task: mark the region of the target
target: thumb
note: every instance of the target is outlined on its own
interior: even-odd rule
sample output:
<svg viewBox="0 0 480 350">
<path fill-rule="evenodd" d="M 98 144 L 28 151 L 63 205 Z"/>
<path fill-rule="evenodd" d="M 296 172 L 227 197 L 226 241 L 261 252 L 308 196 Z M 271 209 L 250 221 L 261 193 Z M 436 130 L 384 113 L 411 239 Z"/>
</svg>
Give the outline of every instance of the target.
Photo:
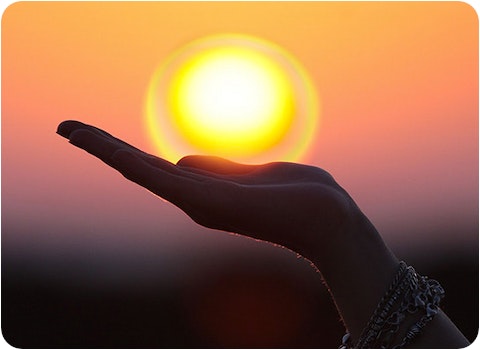
<svg viewBox="0 0 480 350">
<path fill-rule="evenodd" d="M 231 175 L 239 175 L 248 173 L 257 169 L 259 165 L 249 165 L 233 162 L 229 160 L 223 158 L 212 156 L 204 156 L 195 155 L 184 157 L 178 161 L 177 165 L 181 167 L 192 168 L 206 171 L 218 174 Z"/>
</svg>

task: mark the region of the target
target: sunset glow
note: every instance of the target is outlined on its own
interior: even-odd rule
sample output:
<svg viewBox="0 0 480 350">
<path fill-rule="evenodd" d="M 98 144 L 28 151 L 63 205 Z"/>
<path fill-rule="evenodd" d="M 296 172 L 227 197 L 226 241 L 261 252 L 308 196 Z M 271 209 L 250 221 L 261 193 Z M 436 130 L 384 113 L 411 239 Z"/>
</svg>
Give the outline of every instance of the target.
<svg viewBox="0 0 480 350">
<path fill-rule="evenodd" d="M 12 3 L 2 16 L 2 225 L 2 252 L 39 267 L 43 256 L 58 256 L 61 267 L 65 256 L 103 256 L 100 250 L 90 248 L 104 245 L 119 261 L 130 262 L 121 251 L 145 254 L 143 249 L 161 257 L 173 254 L 186 255 L 209 248 L 217 255 L 221 243 L 243 247 L 240 240 L 196 233 L 200 228 L 181 211 L 140 190 L 90 155 L 66 144 L 55 132 L 58 123 L 71 118 L 100 128 L 145 152 L 175 162 L 187 154 L 212 154 L 245 163 L 262 163 L 285 160 L 316 166 L 328 171 L 352 196 L 389 242 L 411 245 L 435 242 L 449 250 L 462 246 L 470 250 L 478 246 L 478 132 L 479 128 L 478 49 L 478 16 L 471 6 L 463 2 L 375 1 L 371 2 L 343 1 L 214 1 L 210 2 L 158 1 L 22 1 Z M 187 107 L 181 119 L 174 112 L 182 101 L 193 99 L 195 89 L 186 89 L 187 81 L 202 81 L 200 72 L 184 73 L 188 61 L 208 73 L 214 65 L 210 59 L 235 48 L 231 62 L 243 62 L 243 71 L 261 71 L 254 86 L 269 87 L 271 74 L 265 74 L 260 61 L 271 68 L 283 87 L 268 96 L 287 96 L 290 102 L 277 105 L 252 98 L 249 112 L 222 124 L 226 131 L 208 129 L 209 120 L 196 119 L 204 131 L 191 139 L 183 127 L 193 105 Z M 223 135 L 234 121 L 271 136 L 256 148 L 238 147 L 249 152 L 231 156 L 233 146 L 214 147 L 210 141 Z M 283 114 L 270 113 L 271 121 L 282 121 L 274 132 L 263 129 L 272 122 L 250 118 L 274 107 Z M 227 94 L 223 99 L 236 106 L 228 110 L 233 113 L 247 107 Z M 202 116 L 221 112 L 222 104 Z M 246 73 L 236 77 L 247 85 Z M 171 98 L 180 90 L 192 93 Z M 216 99 L 202 91 L 198 96 Z M 222 86 L 220 77 L 213 85 Z"/>
<path fill-rule="evenodd" d="M 307 147 L 315 126 L 314 120 L 318 119 L 318 109 L 313 87 L 303 70 L 293 57 L 277 46 L 260 39 L 239 35 L 220 35 L 197 40 L 174 53 L 155 73 L 148 91 L 146 114 L 148 131 L 162 155 L 174 161 L 185 154 L 210 154 L 250 162 L 278 159 L 297 160 Z"/>
</svg>

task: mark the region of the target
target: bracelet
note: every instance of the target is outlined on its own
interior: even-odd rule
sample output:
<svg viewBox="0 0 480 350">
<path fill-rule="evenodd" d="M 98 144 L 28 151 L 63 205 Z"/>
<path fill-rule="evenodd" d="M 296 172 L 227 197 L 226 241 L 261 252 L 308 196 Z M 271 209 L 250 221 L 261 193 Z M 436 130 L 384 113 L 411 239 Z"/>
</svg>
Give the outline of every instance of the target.
<svg viewBox="0 0 480 350">
<path fill-rule="evenodd" d="M 417 275 L 413 267 L 407 265 L 402 261 L 395 276 L 388 289 L 380 301 L 366 326 L 361 333 L 359 339 L 355 344 L 354 348 L 402 348 L 407 345 L 422 332 L 423 328 L 429 323 L 438 312 L 440 302 L 446 293 L 438 282 L 427 277 Z M 392 341 L 397 334 L 408 315 L 414 316 L 420 312 L 425 312 L 416 323 L 410 326 L 401 340 L 397 345 L 391 345 Z M 348 332 L 342 339 L 342 343 L 340 348 L 351 348 L 351 338 Z M 393 310 L 395 305 L 397 310 Z"/>
<path fill-rule="evenodd" d="M 445 296 L 445 292 L 441 285 L 435 280 L 429 279 L 426 277 L 421 277 L 421 283 L 419 288 L 414 292 L 410 301 L 409 308 L 407 309 L 409 313 L 416 313 L 421 308 L 425 308 L 425 313 L 417 323 L 410 327 L 405 336 L 399 344 L 392 348 L 402 348 L 407 345 L 416 337 L 421 333 L 426 324 L 432 320 L 435 315 L 439 313 L 439 305 L 441 300 Z"/>
<path fill-rule="evenodd" d="M 403 290 L 405 281 L 406 274 L 409 273 L 408 268 L 405 262 L 401 261 L 397 272 L 387 291 L 380 301 L 366 326 L 362 332 L 360 338 L 355 347 L 359 347 L 362 343 L 366 343 L 366 339 L 375 337 L 378 332 L 379 328 L 385 322 L 387 314 L 394 303 Z M 342 344 L 339 348 L 351 348 L 350 343 L 351 337 L 349 333 L 346 333 L 342 339 Z"/>
<path fill-rule="evenodd" d="M 374 343 L 378 342 L 383 333 L 382 331 L 390 317 L 387 317 L 394 305 L 398 303 L 399 298 L 409 290 L 411 290 L 415 281 L 415 273 L 412 267 L 407 267 L 405 263 L 401 261 L 399 269 L 389 289 L 378 305 L 373 315 L 375 322 L 370 321 L 362 332 L 354 348 L 370 348 L 374 347 Z"/>
</svg>

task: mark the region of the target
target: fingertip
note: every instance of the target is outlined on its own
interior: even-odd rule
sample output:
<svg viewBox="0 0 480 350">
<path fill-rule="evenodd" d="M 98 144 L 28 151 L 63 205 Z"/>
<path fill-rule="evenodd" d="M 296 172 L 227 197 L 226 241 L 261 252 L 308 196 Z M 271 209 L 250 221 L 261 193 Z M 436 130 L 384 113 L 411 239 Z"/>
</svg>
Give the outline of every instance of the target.
<svg viewBox="0 0 480 350">
<path fill-rule="evenodd" d="M 219 157 L 215 156 L 197 155 L 188 155 L 180 159 L 177 163 L 178 166 L 185 167 L 197 168 L 201 169 L 208 168 L 214 168 L 228 164 L 228 165 L 232 164 L 236 164 L 226 159 Z"/>
<path fill-rule="evenodd" d="M 85 128 L 86 124 L 73 120 L 67 120 L 62 122 L 57 126 L 57 128 L 56 133 L 63 137 L 67 138 L 68 139 L 73 131 L 77 130 L 80 128 Z"/>
<path fill-rule="evenodd" d="M 135 162 L 139 161 L 140 159 L 130 151 L 123 149 L 118 149 L 112 154 L 111 159 L 112 165 L 114 165 L 117 169 L 126 167 Z"/>
<path fill-rule="evenodd" d="M 189 155 L 181 158 L 181 159 L 175 164 L 179 166 L 190 167 L 195 167 L 195 165 L 199 163 L 200 158 L 204 158 L 204 156 L 193 155 Z"/>
<path fill-rule="evenodd" d="M 56 133 L 63 137 L 68 138 L 69 136 L 70 131 L 69 130 L 69 125 L 71 121 L 62 121 L 57 127 Z"/>
<path fill-rule="evenodd" d="M 85 140 L 90 136 L 91 136 L 91 132 L 85 129 L 75 129 L 70 132 L 68 136 L 69 142 L 75 146 L 80 147 L 83 145 Z"/>
<path fill-rule="evenodd" d="M 248 172 L 256 168 L 256 166 L 242 164 L 231 161 L 220 157 L 214 156 L 208 156 L 192 155 L 190 156 L 186 156 L 179 160 L 177 163 L 178 166 L 188 168 L 193 168 L 207 171 L 219 174 L 224 174 L 228 175 L 237 174 L 243 174 Z"/>
</svg>

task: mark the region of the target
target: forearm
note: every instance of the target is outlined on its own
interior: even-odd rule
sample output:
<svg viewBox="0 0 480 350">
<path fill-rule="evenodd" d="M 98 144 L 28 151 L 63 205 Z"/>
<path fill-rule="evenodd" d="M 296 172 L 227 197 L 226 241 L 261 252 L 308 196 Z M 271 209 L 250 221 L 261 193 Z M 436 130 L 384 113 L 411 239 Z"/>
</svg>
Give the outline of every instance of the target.
<svg viewBox="0 0 480 350">
<path fill-rule="evenodd" d="M 377 304 L 386 291 L 397 270 L 399 262 L 397 258 L 392 254 L 374 228 L 365 217 L 360 216 L 344 227 L 334 237 L 330 237 L 317 254 L 309 258 L 317 266 L 331 293 L 340 315 L 353 339 L 357 339 L 371 316 Z"/>
<path fill-rule="evenodd" d="M 424 333 L 417 338 L 414 343 L 411 344 L 411 348 L 423 348 L 442 349 L 451 348 L 449 349 L 458 348 L 464 348 L 470 344 L 461 332 L 453 323 L 446 314 L 440 311 L 433 319 L 429 325 L 425 328 Z"/>
<path fill-rule="evenodd" d="M 360 215 L 353 220 L 334 237 L 328 240 L 315 256 L 309 258 L 316 265 L 321 272 L 354 344 L 359 338 L 382 297 L 384 296 L 399 268 L 399 261 L 387 247 L 376 230 L 366 217 Z M 467 346 L 469 343 L 461 333 L 441 310 L 426 327 L 422 333 L 411 343 L 411 347 L 426 348 L 458 348 Z"/>
</svg>

